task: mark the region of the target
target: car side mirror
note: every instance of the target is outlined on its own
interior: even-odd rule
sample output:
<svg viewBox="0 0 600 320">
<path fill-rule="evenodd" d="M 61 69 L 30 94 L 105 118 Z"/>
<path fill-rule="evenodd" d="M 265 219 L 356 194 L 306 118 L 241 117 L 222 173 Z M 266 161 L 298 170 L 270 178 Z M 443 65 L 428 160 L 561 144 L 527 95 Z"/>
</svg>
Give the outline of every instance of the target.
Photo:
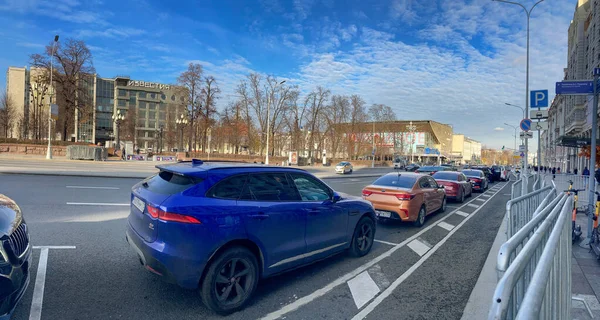
<svg viewBox="0 0 600 320">
<path fill-rule="evenodd" d="M 338 202 L 343 199 L 342 198 L 337 192 L 334 192 L 332 198 L 332 202 L 334 203 Z"/>
</svg>

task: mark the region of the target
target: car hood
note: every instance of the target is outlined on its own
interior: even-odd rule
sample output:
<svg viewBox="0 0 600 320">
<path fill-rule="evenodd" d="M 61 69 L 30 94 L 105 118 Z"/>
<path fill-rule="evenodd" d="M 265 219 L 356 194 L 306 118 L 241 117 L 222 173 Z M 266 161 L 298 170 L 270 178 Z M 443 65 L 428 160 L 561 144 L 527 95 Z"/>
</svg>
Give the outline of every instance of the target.
<svg viewBox="0 0 600 320">
<path fill-rule="evenodd" d="M 18 226 L 21 222 L 22 218 L 22 214 L 20 209 L 18 205 L 11 199 L 4 195 L 0 194 L 0 237 L 11 234 Z"/>
</svg>

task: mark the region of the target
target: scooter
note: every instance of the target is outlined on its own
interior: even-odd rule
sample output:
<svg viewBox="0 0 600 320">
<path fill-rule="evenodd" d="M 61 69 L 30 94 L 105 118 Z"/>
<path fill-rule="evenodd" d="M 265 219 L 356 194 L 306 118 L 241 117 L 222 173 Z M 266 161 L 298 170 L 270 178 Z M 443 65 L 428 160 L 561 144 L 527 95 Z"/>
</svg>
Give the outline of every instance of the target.
<svg viewBox="0 0 600 320">
<path fill-rule="evenodd" d="M 598 218 L 600 211 L 600 192 L 595 192 L 597 198 L 596 199 L 595 214 L 593 218 L 594 223 L 593 224 L 593 229 L 591 237 L 591 240 L 589 244 L 590 246 L 590 252 L 594 252 L 597 258 L 600 259 L 600 232 L 598 229 L 598 222 L 599 224 Z"/>
<path fill-rule="evenodd" d="M 572 242 L 575 242 L 579 240 L 581 236 L 582 232 L 581 227 L 580 225 L 576 225 L 577 203 L 578 199 L 578 192 L 583 191 L 585 191 L 585 189 L 572 189 L 573 183 L 570 179 L 569 184 L 569 189 L 564 191 L 566 192 L 574 194 L 574 198 L 572 216 Z"/>
</svg>

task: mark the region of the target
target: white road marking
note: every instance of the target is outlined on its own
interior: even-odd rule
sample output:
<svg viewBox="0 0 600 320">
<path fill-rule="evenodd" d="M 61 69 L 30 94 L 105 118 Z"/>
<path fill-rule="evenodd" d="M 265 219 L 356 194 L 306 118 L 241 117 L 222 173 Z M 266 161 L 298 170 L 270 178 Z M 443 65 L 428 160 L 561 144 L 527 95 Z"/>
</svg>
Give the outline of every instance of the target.
<svg viewBox="0 0 600 320">
<path fill-rule="evenodd" d="M 466 205 L 468 206 L 476 208 L 479 208 L 480 206 L 475 204 L 469 203 Z"/>
<path fill-rule="evenodd" d="M 386 288 L 390 285 L 390 282 L 382 270 L 381 265 L 377 264 L 368 269 L 369 274 L 373 279 L 381 290 L 385 289 Z"/>
<path fill-rule="evenodd" d="M 41 316 L 43 301 L 46 273 L 48 257 L 49 248 L 44 248 L 41 250 L 34 289 L 29 319 L 32 320 L 37 320 L 41 319 Z"/>
<path fill-rule="evenodd" d="M 77 189 L 99 189 L 114 190 L 118 190 L 121 188 L 115 187 L 104 187 L 86 186 L 66 186 L 66 188 Z"/>
<path fill-rule="evenodd" d="M 88 203 L 72 202 L 68 202 L 65 204 L 70 205 L 74 205 L 93 206 L 130 206 L 130 204 L 128 203 Z"/>
<path fill-rule="evenodd" d="M 476 201 L 482 201 L 483 202 L 487 200 L 481 198 L 477 198 L 473 200 Z"/>
<path fill-rule="evenodd" d="M 379 240 L 373 240 L 376 242 L 389 245 L 394 246 L 398 245 L 397 243 L 393 243 L 385 241 Z"/>
<path fill-rule="evenodd" d="M 347 282 L 351 292 L 352 296 L 357 307 L 359 309 L 367 303 L 379 293 L 380 289 L 370 276 L 368 272 L 364 270 L 364 272 Z"/>
<path fill-rule="evenodd" d="M 430 224 L 414 235 L 406 239 L 394 247 L 374 258 L 357 268 L 347 273 L 319 289 L 308 295 L 298 299 L 291 303 L 286 305 L 281 308 L 266 315 L 259 319 L 266 320 L 273 320 L 278 319 L 289 313 L 294 311 L 305 305 L 310 303 L 318 298 L 323 296 L 338 286 L 343 284 L 357 275 L 371 267 L 386 258 L 392 255 L 396 251 L 428 231 L 437 226 L 437 224 Z M 440 222 L 445 220 L 458 210 L 453 211 L 439 220 Z M 467 206 L 467 203 L 459 208 L 461 209 Z"/>
<path fill-rule="evenodd" d="M 76 249 L 76 246 L 34 246 L 31 248 L 36 249 Z"/>
<path fill-rule="evenodd" d="M 456 211 L 455 214 L 465 217 L 467 217 L 469 214 L 465 212 L 458 210 L 460 211 Z"/>
<path fill-rule="evenodd" d="M 506 196 L 510 196 L 513 194 L 509 193 L 507 193 L 502 195 Z"/>
<path fill-rule="evenodd" d="M 452 225 L 442 221 L 443 222 L 438 223 L 438 226 L 446 230 L 451 231 L 455 226 Z"/>
<path fill-rule="evenodd" d="M 430 246 L 429 246 L 423 242 L 422 242 L 417 239 L 416 239 L 406 245 L 420 256 L 423 256 L 430 248 Z"/>
<path fill-rule="evenodd" d="M 491 196 L 491 194 L 482 194 L 481 197 L 486 197 L 486 198 Z"/>
<path fill-rule="evenodd" d="M 481 207 L 473 212 L 469 217 L 467 217 L 452 230 L 439 242 L 416 263 L 412 266 L 369 304 L 360 312 L 351 319 L 354 320 L 358 320 L 363 319 L 373 311 L 378 305 L 382 303 L 384 299 L 391 295 L 396 288 L 401 284 L 416 270 L 432 255 L 458 230 L 470 219 L 484 207 Z"/>
</svg>

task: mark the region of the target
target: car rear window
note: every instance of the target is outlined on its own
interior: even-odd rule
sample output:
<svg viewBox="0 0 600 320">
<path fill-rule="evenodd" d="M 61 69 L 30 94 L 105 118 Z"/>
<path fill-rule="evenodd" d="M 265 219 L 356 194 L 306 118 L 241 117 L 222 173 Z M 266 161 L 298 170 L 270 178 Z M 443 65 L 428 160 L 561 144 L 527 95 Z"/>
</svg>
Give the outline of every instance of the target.
<svg viewBox="0 0 600 320">
<path fill-rule="evenodd" d="M 189 188 L 202 181 L 201 179 L 182 176 L 166 171 L 161 171 L 160 173 L 154 176 L 144 183 L 143 186 L 148 190 L 155 193 L 162 194 L 174 194 L 179 193 Z"/>
<path fill-rule="evenodd" d="M 428 166 L 424 167 L 421 167 L 417 170 L 421 172 L 427 172 L 436 171 L 438 170 L 434 167 Z"/>
<path fill-rule="evenodd" d="M 435 179 L 450 180 L 458 181 L 458 175 L 456 174 L 444 172 L 438 172 L 431 176 Z"/>
<path fill-rule="evenodd" d="M 242 175 L 238 175 L 226 178 L 220 181 L 208 191 L 207 196 L 209 197 L 225 199 L 238 199 L 242 192 L 247 180 L 247 173 Z"/>
<path fill-rule="evenodd" d="M 476 177 L 480 176 L 481 173 L 479 171 L 473 170 L 463 170 L 462 173 L 468 176 L 478 176 Z"/>
<path fill-rule="evenodd" d="M 373 185 L 393 187 L 406 188 L 412 188 L 416 181 L 416 177 L 412 176 L 407 176 L 397 175 L 386 175 L 381 177 L 374 182 Z"/>
</svg>

